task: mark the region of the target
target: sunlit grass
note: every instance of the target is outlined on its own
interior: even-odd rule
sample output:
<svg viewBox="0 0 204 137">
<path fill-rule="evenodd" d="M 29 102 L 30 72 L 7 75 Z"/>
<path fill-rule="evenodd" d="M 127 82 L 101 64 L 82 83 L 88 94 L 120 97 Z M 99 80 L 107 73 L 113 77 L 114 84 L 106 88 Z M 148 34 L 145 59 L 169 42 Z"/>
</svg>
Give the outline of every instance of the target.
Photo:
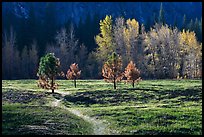
<svg viewBox="0 0 204 137">
<path fill-rule="evenodd" d="M 55 80 L 59 85 L 58 90 L 71 93 L 68 95 L 64 95 L 63 104 L 70 108 L 76 108 L 81 110 L 84 114 L 108 121 L 110 130 L 116 130 L 121 134 L 126 134 L 147 135 L 151 134 L 156 135 L 164 135 L 169 134 L 173 135 L 177 134 L 192 135 L 202 135 L 202 80 L 143 80 L 133 88 L 128 82 L 127 84 L 123 81 L 117 84 L 117 89 L 114 91 L 112 83 L 107 83 L 102 80 L 77 80 L 77 88 L 74 88 L 74 83 L 70 80 Z M 38 94 L 38 95 L 43 94 L 44 96 L 36 101 L 34 95 L 32 100 L 28 100 L 27 104 L 32 105 L 43 105 L 55 98 L 60 98 L 61 96 L 57 94 L 53 97 L 50 90 L 41 89 L 37 87 L 37 80 L 12 80 L 10 81 L 2 80 L 2 88 L 3 92 L 9 92 L 12 88 L 16 92 L 26 92 Z"/>
</svg>

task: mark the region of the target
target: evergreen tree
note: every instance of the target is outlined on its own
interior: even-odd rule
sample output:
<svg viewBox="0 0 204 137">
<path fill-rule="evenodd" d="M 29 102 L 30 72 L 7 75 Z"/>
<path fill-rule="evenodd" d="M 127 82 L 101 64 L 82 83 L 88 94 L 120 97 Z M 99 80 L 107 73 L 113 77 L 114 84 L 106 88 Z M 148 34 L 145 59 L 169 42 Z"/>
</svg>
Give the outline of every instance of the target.
<svg viewBox="0 0 204 137">
<path fill-rule="evenodd" d="M 193 24 L 194 26 L 192 18 L 187 26 L 187 29 L 191 31 L 195 30 L 194 29 L 194 28 Z"/>
<path fill-rule="evenodd" d="M 164 13 L 163 4 L 161 2 L 160 9 L 158 19 L 158 23 L 161 24 L 165 24 L 165 18 Z"/>
<path fill-rule="evenodd" d="M 184 14 L 182 22 L 181 30 L 186 29 L 186 15 Z"/>
<path fill-rule="evenodd" d="M 38 70 L 37 76 L 39 77 L 38 86 L 42 88 L 51 89 L 52 91 L 52 93 L 54 93 L 54 89 L 58 88 L 57 87 L 57 84 L 55 82 L 55 80 L 54 82 L 56 76 L 64 76 L 64 74 L 65 73 L 61 72 L 60 67 L 60 62 L 59 58 L 56 58 L 54 54 L 55 53 L 49 53 L 45 55 L 46 56 L 41 57 Z"/>
</svg>

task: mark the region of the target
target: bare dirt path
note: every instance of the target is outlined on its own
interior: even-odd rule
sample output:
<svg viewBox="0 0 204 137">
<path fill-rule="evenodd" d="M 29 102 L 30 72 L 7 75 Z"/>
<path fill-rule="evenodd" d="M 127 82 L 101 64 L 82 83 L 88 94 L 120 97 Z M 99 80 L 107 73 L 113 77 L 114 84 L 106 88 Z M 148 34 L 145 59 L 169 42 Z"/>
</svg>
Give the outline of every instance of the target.
<svg viewBox="0 0 204 137">
<path fill-rule="evenodd" d="M 62 98 L 60 99 L 55 99 L 51 104 L 51 106 L 55 107 L 59 107 L 65 109 L 69 111 L 73 114 L 76 115 L 81 118 L 85 120 L 86 121 L 87 121 L 93 125 L 93 129 L 94 135 L 104 135 L 117 134 L 115 131 L 115 133 L 107 128 L 107 124 L 105 124 L 105 121 L 102 121 L 97 119 L 93 117 L 90 117 L 86 115 L 84 115 L 82 111 L 78 109 L 73 108 L 69 108 L 62 104 L 61 101 L 62 101 L 64 96 L 70 94 L 69 92 L 65 92 L 58 90 L 56 90 L 55 93 L 58 93 L 62 95 Z"/>
</svg>

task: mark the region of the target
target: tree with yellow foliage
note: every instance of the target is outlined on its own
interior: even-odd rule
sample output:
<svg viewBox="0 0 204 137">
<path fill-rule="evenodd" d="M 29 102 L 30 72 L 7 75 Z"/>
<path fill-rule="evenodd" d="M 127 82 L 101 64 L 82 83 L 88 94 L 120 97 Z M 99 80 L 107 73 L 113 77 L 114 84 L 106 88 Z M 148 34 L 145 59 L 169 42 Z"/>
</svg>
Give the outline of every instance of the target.
<svg viewBox="0 0 204 137">
<path fill-rule="evenodd" d="M 125 43 L 126 55 L 128 59 L 128 62 L 133 59 L 133 55 L 134 53 L 132 52 L 137 52 L 137 39 L 139 35 L 139 23 L 134 19 L 130 20 L 132 19 L 128 19 L 126 22 L 126 27 L 124 29 L 124 37 Z"/>
<path fill-rule="evenodd" d="M 98 60 L 102 61 L 103 62 L 108 59 L 107 58 L 114 50 L 113 38 L 112 34 L 113 36 L 112 27 L 112 17 L 107 15 L 104 20 L 100 20 L 100 32 L 95 38 L 95 40 L 98 45 L 97 52 L 97 56 Z"/>
<path fill-rule="evenodd" d="M 201 53 L 202 47 L 202 42 L 200 45 L 199 42 L 197 40 L 195 33 L 192 31 L 186 30 L 188 31 L 183 30 L 180 34 L 180 56 L 181 60 L 180 65 L 180 76 L 184 78 L 184 76 L 188 77 L 189 78 L 199 77 L 200 67 L 201 69 L 202 64 L 201 60 L 202 56 L 202 51 Z"/>
</svg>

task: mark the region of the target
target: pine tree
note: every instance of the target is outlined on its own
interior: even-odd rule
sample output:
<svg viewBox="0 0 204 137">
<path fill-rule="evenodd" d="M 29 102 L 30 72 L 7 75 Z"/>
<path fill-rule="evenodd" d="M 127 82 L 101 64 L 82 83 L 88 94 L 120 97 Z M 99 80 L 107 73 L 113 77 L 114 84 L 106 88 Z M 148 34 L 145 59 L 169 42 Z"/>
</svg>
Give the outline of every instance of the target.
<svg viewBox="0 0 204 137">
<path fill-rule="evenodd" d="M 120 56 L 119 58 L 119 55 L 114 52 L 113 52 L 111 56 L 109 58 L 107 62 L 105 62 L 104 66 L 103 64 L 102 72 L 102 76 L 103 76 L 105 81 L 108 82 L 112 82 L 114 85 L 114 89 L 116 89 L 116 82 L 121 81 L 123 77 L 122 66 L 122 60 Z"/>
<path fill-rule="evenodd" d="M 193 22 L 192 18 L 187 26 L 187 29 L 191 31 L 195 30 L 194 29 Z"/>
<path fill-rule="evenodd" d="M 69 68 L 66 75 L 67 79 L 71 79 L 74 80 L 74 85 L 76 89 L 76 80 L 80 77 L 81 73 L 81 70 L 79 70 L 78 65 L 79 64 L 74 63 L 70 65 L 70 70 Z"/>
<path fill-rule="evenodd" d="M 163 4 L 161 2 L 160 9 L 158 19 L 158 23 L 163 25 L 164 23 L 165 25 L 165 18 L 164 13 Z"/>
<path fill-rule="evenodd" d="M 54 54 L 55 53 L 49 53 L 45 55 L 46 56 L 41 57 L 40 61 L 37 75 L 39 78 L 38 85 L 39 87 L 47 89 L 51 89 L 52 91 L 52 93 L 54 93 L 54 89 L 58 88 L 57 87 L 57 85 L 54 81 L 56 76 L 64 76 L 64 74 L 60 69 L 60 62 L 59 58 L 56 58 Z M 50 80 L 52 81 L 49 81 Z"/>
<path fill-rule="evenodd" d="M 186 15 L 184 13 L 182 24 L 181 30 L 186 29 Z"/>
</svg>

